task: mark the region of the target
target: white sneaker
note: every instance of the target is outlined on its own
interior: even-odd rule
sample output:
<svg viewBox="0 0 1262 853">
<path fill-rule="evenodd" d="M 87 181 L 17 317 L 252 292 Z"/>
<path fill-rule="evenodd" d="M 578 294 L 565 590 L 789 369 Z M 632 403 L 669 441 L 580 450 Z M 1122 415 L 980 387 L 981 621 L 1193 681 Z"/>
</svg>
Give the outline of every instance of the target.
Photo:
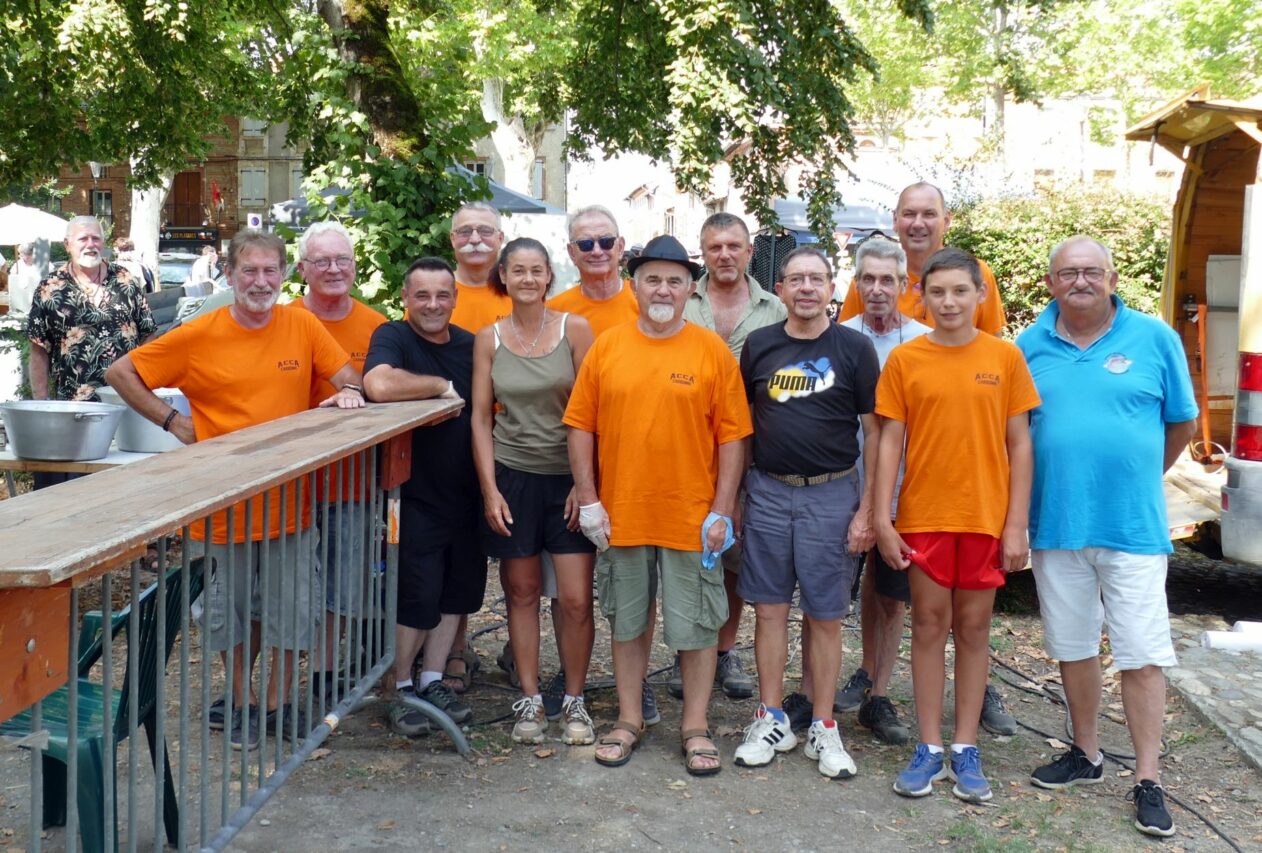
<svg viewBox="0 0 1262 853">
<path fill-rule="evenodd" d="M 811 723 L 804 752 L 808 758 L 818 760 L 818 769 L 821 774 L 830 778 L 850 778 L 858 772 L 855 763 L 844 748 L 837 725 L 825 726 L 823 721 Z"/>
<path fill-rule="evenodd" d="M 585 707 L 584 696 L 578 696 L 563 701 L 562 712 L 564 719 L 564 728 L 562 736 L 563 743 L 570 745 L 585 745 L 594 743 L 595 739 L 592 721 Z"/>
<path fill-rule="evenodd" d="M 511 736 L 513 741 L 519 743 L 535 744 L 542 743 L 547 726 L 547 722 L 541 699 L 536 699 L 532 697 L 523 697 L 512 706 L 512 710 L 517 713 L 517 720 L 512 730 Z"/>
<path fill-rule="evenodd" d="M 797 745 L 798 740 L 792 731 L 788 720 L 781 722 L 768 712 L 765 705 L 760 705 L 753 722 L 746 730 L 745 739 L 735 752 L 735 763 L 742 766 L 753 767 L 762 766 L 771 762 L 777 752 L 788 752 Z"/>
</svg>

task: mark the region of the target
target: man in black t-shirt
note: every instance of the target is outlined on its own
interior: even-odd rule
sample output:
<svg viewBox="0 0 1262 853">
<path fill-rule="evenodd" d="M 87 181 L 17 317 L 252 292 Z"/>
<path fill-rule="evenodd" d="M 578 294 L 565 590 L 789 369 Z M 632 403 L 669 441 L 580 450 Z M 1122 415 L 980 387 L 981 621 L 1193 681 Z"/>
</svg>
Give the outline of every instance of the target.
<svg viewBox="0 0 1262 853">
<path fill-rule="evenodd" d="M 410 478 L 401 488 L 398 605 L 394 686 L 400 695 L 411 692 L 446 712 L 454 722 L 465 723 L 473 713 L 442 680 L 443 668 L 462 615 L 479 611 L 485 591 L 486 563 L 477 535 L 481 498 L 471 453 L 471 417 L 467 405 L 457 417 L 413 432 L 412 470 Z M 443 398 L 470 399 L 474 335 L 449 323 L 456 299 L 455 277 L 445 260 L 425 257 L 413 263 L 405 276 L 403 290 L 406 319 L 379 325 L 372 337 L 363 370 L 365 392 L 371 401 L 382 402 Z M 419 711 L 397 700 L 388 709 L 391 729 L 408 737 L 429 733 L 429 723 Z M 425 646 L 420 684 L 412 682 L 413 661 Z"/>
<path fill-rule="evenodd" d="M 754 420 L 753 464 L 745 479 L 746 500 L 743 524 L 744 566 L 737 589 L 743 599 L 753 604 L 757 613 L 755 641 L 762 704 L 735 755 L 737 765 L 760 766 L 796 746 L 797 739 L 783 706 L 783 678 L 787 646 L 787 621 L 795 585 L 799 590 L 804 622 L 804 668 L 808 667 L 814 701 L 805 751 L 827 778 L 847 778 L 857 772 L 832 717 L 833 696 L 841 667 L 840 620 L 848 612 L 858 556 L 872 546 L 874 537 L 870 501 L 878 426 L 874 408 L 879 365 L 872 343 L 860 333 L 833 323 L 825 312 L 833 290 L 831 264 L 818 250 L 803 248 L 786 255 L 775 290 L 788 310 L 787 321 L 752 331 L 741 354 L 740 365 Z M 860 426 L 866 443 L 863 455 L 867 485 L 861 489 L 857 472 Z"/>
</svg>

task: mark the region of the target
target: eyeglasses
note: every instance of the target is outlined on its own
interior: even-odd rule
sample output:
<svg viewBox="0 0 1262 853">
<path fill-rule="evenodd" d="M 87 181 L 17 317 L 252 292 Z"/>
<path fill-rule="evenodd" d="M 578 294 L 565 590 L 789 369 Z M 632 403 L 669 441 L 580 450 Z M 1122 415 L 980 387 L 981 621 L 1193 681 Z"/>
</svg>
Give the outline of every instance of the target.
<svg viewBox="0 0 1262 853">
<path fill-rule="evenodd" d="M 480 238 L 484 239 L 492 237 L 498 232 L 498 229 L 490 226 L 465 226 L 457 229 L 453 229 L 452 234 L 457 237 L 463 240 L 468 240 L 476 234 Z"/>
<path fill-rule="evenodd" d="M 341 255 L 332 258 L 328 257 L 323 257 L 316 259 L 306 259 L 304 262 L 309 264 L 319 271 L 323 272 L 327 271 L 336 263 L 337 267 L 343 270 L 351 269 L 354 265 L 354 258 L 350 256 Z"/>
<path fill-rule="evenodd" d="M 783 283 L 792 287 L 799 287 L 808 281 L 812 284 L 818 286 L 825 286 L 829 281 L 828 275 L 822 274 L 792 274 L 784 277 Z"/>
<path fill-rule="evenodd" d="M 1066 268 L 1056 271 L 1056 278 L 1062 284 L 1070 285 L 1075 283 L 1080 275 L 1090 284 L 1100 284 L 1104 279 L 1108 271 L 1099 267 L 1088 267 L 1086 268 Z"/>
<path fill-rule="evenodd" d="M 572 243 L 580 252 L 585 253 L 591 252 L 597 244 L 603 251 L 611 251 L 616 244 L 618 238 L 614 236 L 603 236 L 598 238 L 584 238 L 571 241 Z"/>
</svg>

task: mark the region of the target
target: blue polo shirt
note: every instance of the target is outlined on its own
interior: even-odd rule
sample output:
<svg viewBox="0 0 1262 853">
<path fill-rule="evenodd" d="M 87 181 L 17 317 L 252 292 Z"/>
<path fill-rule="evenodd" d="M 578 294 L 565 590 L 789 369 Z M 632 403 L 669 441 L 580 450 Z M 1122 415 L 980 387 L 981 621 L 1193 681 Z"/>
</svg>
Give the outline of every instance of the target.
<svg viewBox="0 0 1262 853">
<path fill-rule="evenodd" d="M 1175 332 L 1158 319 L 1127 308 L 1115 294 L 1116 313 L 1111 329 L 1084 351 L 1057 333 L 1058 305 L 1053 301 L 1016 341 L 1026 359 L 1043 403 L 1032 412 L 1031 426 L 1034 454 L 1034 476 L 1030 510 L 1030 536 L 1032 549 L 1110 548 L 1137 554 L 1158 554 L 1172 552 L 1162 483 L 1166 424 L 1194 420 L 1198 415 L 1184 351 Z"/>
</svg>

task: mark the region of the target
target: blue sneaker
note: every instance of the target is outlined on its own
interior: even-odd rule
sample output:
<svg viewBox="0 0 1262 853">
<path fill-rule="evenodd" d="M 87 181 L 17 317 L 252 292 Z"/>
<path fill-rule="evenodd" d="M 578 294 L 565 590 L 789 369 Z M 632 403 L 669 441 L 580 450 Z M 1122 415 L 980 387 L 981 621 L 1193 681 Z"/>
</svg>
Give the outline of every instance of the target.
<svg viewBox="0 0 1262 853">
<path fill-rule="evenodd" d="M 909 797 L 923 797 L 932 793 L 932 783 L 948 777 L 951 771 L 945 766 L 943 753 L 932 754 L 925 743 L 918 743 L 911 760 L 906 769 L 900 773 L 893 786 L 895 793 Z"/>
<path fill-rule="evenodd" d="M 980 753 L 976 747 L 971 746 L 958 753 L 952 751 L 949 774 L 956 782 L 953 789 L 954 795 L 962 800 L 970 802 L 985 802 L 990 800 L 993 795 L 990 787 L 982 771 Z"/>
</svg>

